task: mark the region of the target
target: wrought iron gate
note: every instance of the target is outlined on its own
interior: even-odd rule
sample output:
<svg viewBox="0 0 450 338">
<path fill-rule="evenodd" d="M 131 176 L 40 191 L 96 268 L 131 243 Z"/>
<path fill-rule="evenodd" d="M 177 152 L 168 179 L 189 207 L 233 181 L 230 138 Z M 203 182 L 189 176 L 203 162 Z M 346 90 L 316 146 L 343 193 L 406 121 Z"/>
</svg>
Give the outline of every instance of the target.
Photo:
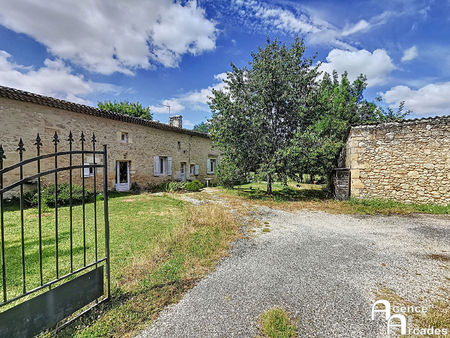
<svg viewBox="0 0 450 338">
<path fill-rule="evenodd" d="M 107 145 L 100 151 L 96 150 L 97 141 L 95 135 L 87 142 L 82 132 L 79 141 L 81 150 L 74 150 L 75 141 L 71 131 L 68 136 L 66 150 L 60 152 L 58 147 L 61 140 L 55 131 L 52 141 L 53 153 L 41 154 L 43 143 L 38 133 L 34 142 L 36 157 L 24 159 L 25 146 L 21 138 L 18 145 L 19 162 L 4 167 L 6 157 L 4 149 L 0 143 L 0 199 L 2 294 L 0 305 L 0 335 L 1 336 L 31 336 L 56 325 L 69 316 L 71 321 L 87 311 L 110 298 L 110 274 L 107 159 Z M 14 222 L 5 219 L 7 205 L 4 196 L 14 190 L 18 198 L 20 217 Z M 43 213 L 43 187 L 49 176 L 54 183 L 53 200 L 54 209 L 48 209 L 51 213 Z M 31 182 L 37 185 L 37 205 L 31 214 L 26 208 L 24 186 Z M 103 221 L 97 216 L 102 210 L 97 207 L 99 196 L 97 189 L 97 168 L 103 168 Z M 63 208 L 59 197 L 58 180 L 62 181 L 61 174 L 66 182 L 69 190 L 68 205 Z M 81 206 L 74 203 L 74 174 L 81 169 Z M 93 182 L 93 201 L 93 211 L 86 197 L 86 171 Z M 15 172 L 19 179 L 11 180 L 4 186 L 4 179 Z M 32 175 L 24 176 L 24 166 L 35 168 Z M 92 156 L 92 163 L 85 163 L 85 156 Z M 42 219 L 52 214 L 51 222 Z M 93 217 L 89 222 L 87 211 L 91 212 Z M 85 149 L 85 143 L 90 144 L 91 151 Z M 38 238 L 30 238 L 30 230 Z M 104 238 L 104 247 L 98 243 Z M 104 224 L 104 228 L 98 226 L 100 222 Z M 43 163 L 46 168 L 42 171 Z M 16 240 L 9 239 L 16 236 Z"/>
</svg>

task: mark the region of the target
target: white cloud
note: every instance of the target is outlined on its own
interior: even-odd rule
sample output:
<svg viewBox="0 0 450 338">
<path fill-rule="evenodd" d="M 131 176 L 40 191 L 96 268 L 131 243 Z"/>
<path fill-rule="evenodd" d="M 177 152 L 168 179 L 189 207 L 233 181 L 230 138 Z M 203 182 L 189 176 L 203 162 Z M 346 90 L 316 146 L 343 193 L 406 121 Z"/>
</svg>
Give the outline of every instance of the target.
<svg viewBox="0 0 450 338">
<path fill-rule="evenodd" d="M 352 50 L 356 50 L 352 45 L 343 40 L 344 38 L 359 31 L 365 31 L 369 29 L 371 25 L 365 20 L 361 20 L 357 23 L 351 26 L 346 26 L 342 29 L 335 26 L 324 20 L 315 8 L 307 8 L 303 6 L 294 6 L 298 8 L 294 10 L 251 0 L 245 1 L 235 0 L 233 3 L 238 12 L 241 19 L 245 21 L 247 25 L 258 31 L 264 30 L 277 31 L 289 34 L 302 34 L 306 39 L 308 44 L 334 46 L 343 49 Z"/>
<path fill-rule="evenodd" d="M 383 99 L 392 107 L 397 107 L 401 101 L 405 101 L 405 107 L 413 111 L 417 115 L 444 114 L 450 114 L 450 82 L 441 83 L 429 84 L 416 90 L 410 88 L 406 86 L 397 86 L 392 88 L 382 95 Z"/>
<path fill-rule="evenodd" d="M 149 60 L 167 67 L 176 67 L 182 56 L 187 53 L 195 55 L 214 49 L 217 31 L 214 22 L 206 18 L 204 10 L 198 6 L 195 0 L 184 3 L 165 0 L 154 0 L 103 1 L 99 0 L 81 1 L 62 0 L 50 3 L 31 0 L 12 1 L 8 0 L 0 0 L 0 23 L 11 30 L 29 35 L 46 46 L 50 53 L 60 58 L 69 60 L 91 71 L 106 74 L 119 72 L 132 75 L 135 69 L 153 67 Z"/>
<path fill-rule="evenodd" d="M 195 124 L 191 122 L 193 121 L 187 120 L 183 120 L 183 127 L 193 127 L 194 125 Z"/>
<path fill-rule="evenodd" d="M 36 70 L 32 68 L 17 64 L 11 61 L 11 55 L 5 51 L 0 50 L 0 84 L 3 85 L 36 93 L 63 99 L 74 102 L 85 104 L 91 104 L 84 97 L 95 92 L 115 92 L 116 94 L 121 90 L 120 87 L 111 84 L 89 81 L 85 80 L 82 75 L 74 75 L 69 67 L 66 66 L 62 60 L 58 59 L 54 60 L 46 59 L 44 62 L 44 66 Z"/>
<path fill-rule="evenodd" d="M 347 70 L 350 81 L 356 79 L 361 73 L 367 76 L 368 86 L 374 86 L 382 84 L 386 82 L 388 76 L 395 68 L 390 57 L 384 49 L 377 49 L 372 52 L 366 50 L 348 51 L 337 49 L 332 49 L 329 53 L 326 59 L 328 61 L 321 64 L 319 70 L 332 74 L 333 70 L 336 70 L 340 75 Z"/>
<path fill-rule="evenodd" d="M 365 31 L 369 29 L 370 28 L 370 24 L 365 20 L 360 20 L 360 21 L 352 26 L 348 26 L 348 24 L 344 29 L 341 34 L 343 36 L 347 36 L 361 31 Z"/>
<path fill-rule="evenodd" d="M 223 90 L 226 88 L 226 84 L 222 81 L 226 78 L 226 72 L 214 75 L 214 79 L 216 80 L 216 83 L 212 85 L 202 89 L 186 93 L 180 96 L 169 99 L 164 100 L 158 105 L 150 106 L 152 112 L 161 114 L 165 114 L 169 113 L 167 105 L 171 105 L 170 113 L 178 113 L 182 111 L 186 108 L 193 110 L 204 111 L 209 111 L 209 106 L 207 105 L 209 98 L 212 94 L 212 89 L 219 90 Z"/>
<path fill-rule="evenodd" d="M 416 46 L 412 46 L 411 48 L 405 50 L 403 56 L 402 55 L 401 61 L 404 62 L 409 61 L 415 59 L 418 55 L 417 47 Z"/>
<path fill-rule="evenodd" d="M 396 18 L 405 16 L 424 17 L 423 11 L 429 6 L 424 7 L 420 4 L 408 3 L 407 5 L 402 3 L 393 10 L 386 10 L 373 16 L 362 19 L 355 23 L 342 26 L 333 24 L 330 22 L 345 22 L 345 18 L 336 17 L 338 11 L 331 11 L 329 6 L 309 5 L 294 1 L 242 0 L 233 0 L 231 7 L 234 15 L 240 24 L 244 24 L 253 31 L 262 32 L 269 32 L 276 31 L 288 34 L 302 35 L 309 44 L 324 45 L 333 46 L 340 49 L 355 50 L 355 41 L 348 40 L 351 35 L 360 32 L 366 33 L 376 27 L 383 25 Z"/>
<path fill-rule="evenodd" d="M 180 103 L 178 99 L 167 99 L 162 101 L 160 105 L 154 106 L 155 105 L 150 106 L 151 111 L 155 113 L 164 114 L 174 114 L 178 113 L 183 110 L 184 110 L 185 107 Z"/>
<path fill-rule="evenodd" d="M 304 33 L 319 32 L 319 29 L 308 22 L 308 18 L 302 14 L 295 16 L 291 11 L 283 9 L 277 8 L 270 8 L 260 5 L 256 9 L 255 14 L 257 18 L 264 20 L 267 24 L 284 31 L 292 33 Z"/>
</svg>

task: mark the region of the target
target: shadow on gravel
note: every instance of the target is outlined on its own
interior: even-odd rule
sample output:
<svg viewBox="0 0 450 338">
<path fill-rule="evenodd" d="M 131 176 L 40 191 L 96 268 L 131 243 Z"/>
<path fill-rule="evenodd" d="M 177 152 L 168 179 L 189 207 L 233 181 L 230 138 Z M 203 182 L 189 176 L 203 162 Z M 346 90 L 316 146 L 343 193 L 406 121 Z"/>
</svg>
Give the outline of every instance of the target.
<svg viewBox="0 0 450 338">
<path fill-rule="evenodd" d="M 251 187 L 247 188 L 235 188 L 238 192 L 240 196 L 246 197 L 250 199 L 257 200 L 285 201 L 318 201 L 332 198 L 331 194 L 323 190 L 319 189 L 295 189 L 290 187 L 286 187 L 280 190 L 274 190 L 272 194 L 268 194 L 264 191 L 260 189 L 254 189 Z"/>
</svg>

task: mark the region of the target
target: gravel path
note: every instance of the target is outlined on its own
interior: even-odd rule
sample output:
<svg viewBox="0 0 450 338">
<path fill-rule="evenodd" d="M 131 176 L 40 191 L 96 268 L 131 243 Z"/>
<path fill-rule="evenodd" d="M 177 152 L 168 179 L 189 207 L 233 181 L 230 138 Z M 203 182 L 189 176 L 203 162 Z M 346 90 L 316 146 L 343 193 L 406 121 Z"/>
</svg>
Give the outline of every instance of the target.
<svg viewBox="0 0 450 338">
<path fill-rule="evenodd" d="M 306 212 L 292 213 L 260 207 L 262 220 L 269 222 L 270 232 L 260 232 L 252 238 L 239 240 L 233 247 L 230 256 L 223 260 L 212 273 L 202 280 L 177 303 L 163 311 L 157 321 L 139 336 L 148 337 L 254 337 L 257 333 L 257 319 L 262 312 L 273 306 L 282 306 L 298 319 L 300 337 L 382 337 L 385 331 L 385 322 L 370 320 L 370 313 L 375 291 L 386 287 L 394 290 L 397 294 L 421 305 L 428 305 L 435 300 L 443 282 L 448 284 L 449 270 L 448 263 L 428 258 L 428 254 L 436 253 L 450 255 L 450 217 L 424 216 L 401 217 L 332 215 L 320 212 Z"/>
</svg>

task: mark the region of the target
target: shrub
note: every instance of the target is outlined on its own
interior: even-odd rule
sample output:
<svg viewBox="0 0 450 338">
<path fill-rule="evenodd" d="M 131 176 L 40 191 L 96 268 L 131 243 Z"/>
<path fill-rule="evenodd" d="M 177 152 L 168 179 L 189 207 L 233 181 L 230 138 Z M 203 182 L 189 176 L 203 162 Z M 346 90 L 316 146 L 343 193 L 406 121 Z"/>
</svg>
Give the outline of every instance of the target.
<svg viewBox="0 0 450 338">
<path fill-rule="evenodd" d="M 145 186 L 144 190 L 150 193 L 155 193 L 159 192 L 166 191 L 168 183 L 169 182 L 155 183 L 150 182 Z"/>
<path fill-rule="evenodd" d="M 141 187 L 137 182 L 133 182 L 131 185 L 130 190 L 133 193 L 137 193 L 137 194 L 141 192 L 142 188 Z"/>
<path fill-rule="evenodd" d="M 189 182 L 185 185 L 185 189 L 188 191 L 193 192 L 199 191 L 200 189 L 204 188 L 204 186 L 200 181 L 196 180 Z"/>
<path fill-rule="evenodd" d="M 54 192 L 55 188 L 54 184 L 46 186 L 42 189 L 41 194 L 41 200 L 43 206 L 51 207 L 55 207 L 55 196 Z M 69 184 L 58 184 L 58 206 L 66 206 L 70 204 L 70 188 Z M 72 185 L 72 205 L 74 205 L 82 203 L 83 197 L 82 186 L 78 185 Z M 85 188 L 85 202 L 91 202 L 94 198 L 94 194 L 92 190 Z M 36 192 L 31 200 L 32 205 L 38 205 L 38 193 Z"/>
<path fill-rule="evenodd" d="M 182 191 L 185 189 L 186 184 L 185 182 L 171 181 L 167 184 L 165 191 L 169 192 L 173 192 Z"/>
</svg>

